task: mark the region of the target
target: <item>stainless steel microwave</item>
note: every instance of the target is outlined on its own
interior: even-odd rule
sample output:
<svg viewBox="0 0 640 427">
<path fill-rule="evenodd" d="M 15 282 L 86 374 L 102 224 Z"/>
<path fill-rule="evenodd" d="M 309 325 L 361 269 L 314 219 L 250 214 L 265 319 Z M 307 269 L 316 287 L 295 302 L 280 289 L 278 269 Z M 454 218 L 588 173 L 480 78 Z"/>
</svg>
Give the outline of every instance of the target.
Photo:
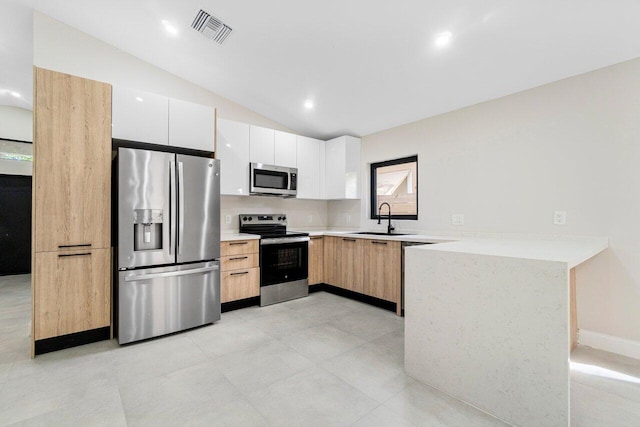
<svg viewBox="0 0 640 427">
<path fill-rule="evenodd" d="M 259 163 L 250 163 L 250 194 L 255 195 L 265 195 L 287 197 L 295 197 L 297 193 L 297 168 L 284 167 Z"/>
</svg>

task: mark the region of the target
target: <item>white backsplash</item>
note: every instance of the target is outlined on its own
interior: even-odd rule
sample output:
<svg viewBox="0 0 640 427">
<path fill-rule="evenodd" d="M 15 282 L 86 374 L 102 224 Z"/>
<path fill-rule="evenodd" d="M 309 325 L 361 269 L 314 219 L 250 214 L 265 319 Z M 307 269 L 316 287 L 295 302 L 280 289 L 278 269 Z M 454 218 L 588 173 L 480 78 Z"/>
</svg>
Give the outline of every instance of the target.
<svg viewBox="0 0 640 427">
<path fill-rule="evenodd" d="M 320 200 L 286 199 L 277 197 L 255 196 L 221 196 L 221 232 L 237 232 L 239 227 L 239 214 L 272 214 L 283 213 L 287 215 L 289 229 L 324 229 L 328 227 L 328 202 Z M 231 215 L 231 224 L 226 224 L 226 215 Z"/>
</svg>

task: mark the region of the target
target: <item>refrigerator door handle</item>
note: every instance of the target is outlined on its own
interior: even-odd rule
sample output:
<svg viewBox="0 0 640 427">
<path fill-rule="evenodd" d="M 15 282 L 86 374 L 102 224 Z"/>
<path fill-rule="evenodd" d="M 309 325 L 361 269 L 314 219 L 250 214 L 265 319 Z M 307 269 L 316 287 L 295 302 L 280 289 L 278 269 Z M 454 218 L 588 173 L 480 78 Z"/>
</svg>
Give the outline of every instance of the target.
<svg viewBox="0 0 640 427">
<path fill-rule="evenodd" d="M 177 251 L 179 256 L 181 253 L 181 249 L 183 245 L 184 241 L 184 204 L 184 172 L 183 163 L 181 160 L 178 164 L 178 181 L 179 189 L 178 193 L 179 203 L 179 215 L 178 219 L 179 223 L 178 236 L 178 247 Z"/>
<path fill-rule="evenodd" d="M 214 265 L 216 266 L 198 268 L 194 269 L 159 273 L 143 274 L 139 275 L 133 274 L 124 277 L 125 282 L 130 282 L 134 281 L 147 280 L 157 278 L 163 278 L 177 276 L 181 276 L 209 272 L 219 270 L 219 265 Z"/>
<path fill-rule="evenodd" d="M 169 169 L 170 173 L 169 180 L 170 197 L 169 220 L 169 254 L 173 256 L 175 249 L 175 237 L 176 229 L 175 225 L 176 211 L 175 205 L 176 193 L 176 180 L 175 161 L 169 161 Z"/>
</svg>

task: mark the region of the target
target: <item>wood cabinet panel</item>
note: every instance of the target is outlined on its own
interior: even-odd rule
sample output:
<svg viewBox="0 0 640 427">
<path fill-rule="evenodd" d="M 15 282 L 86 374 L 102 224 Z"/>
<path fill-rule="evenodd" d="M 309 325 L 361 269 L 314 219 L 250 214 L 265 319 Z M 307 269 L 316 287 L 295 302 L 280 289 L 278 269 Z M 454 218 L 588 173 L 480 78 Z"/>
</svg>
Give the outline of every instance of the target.
<svg viewBox="0 0 640 427">
<path fill-rule="evenodd" d="M 259 268 L 248 268 L 250 269 L 227 271 L 221 272 L 221 302 L 223 303 L 258 296 L 260 295 L 259 276 Z"/>
<path fill-rule="evenodd" d="M 363 293 L 378 298 L 400 304 L 401 300 L 401 243 L 396 241 L 366 240 L 364 247 L 364 282 Z"/>
<path fill-rule="evenodd" d="M 324 266 L 323 270 L 324 276 L 324 282 L 335 286 L 339 286 L 339 264 L 338 262 L 340 237 L 325 236 L 323 240 L 324 252 Z"/>
<path fill-rule="evenodd" d="M 309 256 L 308 279 L 309 285 L 319 284 L 324 282 L 324 240 L 322 236 L 311 236 L 309 243 Z"/>
<path fill-rule="evenodd" d="M 363 239 L 347 238 L 340 238 L 338 262 L 339 262 L 339 282 L 337 286 L 356 292 L 363 293 L 364 271 L 363 263 L 364 251 L 364 243 Z"/>
<path fill-rule="evenodd" d="M 227 241 L 221 242 L 221 256 L 227 256 L 244 254 L 255 253 L 259 251 L 259 239 L 254 239 L 252 240 L 247 240 Z"/>
<path fill-rule="evenodd" d="M 243 269 L 253 268 L 259 266 L 259 253 L 250 253 L 248 254 L 243 254 L 221 257 L 221 271 L 225 271 Z"/>
<path fill-rule="evenodd" d="M 34 216 L 34 243 L 36 252 L 62 250 L 68 245 L 88 245 L 92 248 L 106 248 L 110 247 L 111 178 L 111 85 L 47 70 L 36 68 L 35 109 Z"/>
<path fill-rule="evenodd" d="M 36 253 L 34 273 L 37 278 L 37 285 L 34 290 L 34 338 L 38 340 L 103 327 L 110 325 L 111 274 L 110 249 L 93 249 L 68 252 L 52 252 Z"/>
</svg>

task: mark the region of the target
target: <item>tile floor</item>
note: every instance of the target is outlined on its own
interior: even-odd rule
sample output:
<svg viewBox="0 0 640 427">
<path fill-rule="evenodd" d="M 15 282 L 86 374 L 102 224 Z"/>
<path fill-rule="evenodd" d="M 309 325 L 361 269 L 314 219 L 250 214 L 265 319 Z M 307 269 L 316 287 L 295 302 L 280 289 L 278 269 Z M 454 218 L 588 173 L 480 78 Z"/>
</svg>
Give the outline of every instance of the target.
<svg viewBox="0 0 640 427">
<path fill-rule="evenodd" d="M 390 312 L 322 292 L 307 298 L 263 308 L 254 307 L 223 314 L 220 323 L 184 333 L 120 348 L 113 340 L 39 356 L 34 361 L 28 358 L 30 307 L 29 276 L 0 277 L 0 425 L 85 426 L 196 426 L 478 426 L 503 425 L 499 421 L 406 376 L 403 371 L 403 321 Z M 640 361 L 580 346 L 573 354 L 572 383 L 572 426 L 640 426 Z"/>
</svg>

